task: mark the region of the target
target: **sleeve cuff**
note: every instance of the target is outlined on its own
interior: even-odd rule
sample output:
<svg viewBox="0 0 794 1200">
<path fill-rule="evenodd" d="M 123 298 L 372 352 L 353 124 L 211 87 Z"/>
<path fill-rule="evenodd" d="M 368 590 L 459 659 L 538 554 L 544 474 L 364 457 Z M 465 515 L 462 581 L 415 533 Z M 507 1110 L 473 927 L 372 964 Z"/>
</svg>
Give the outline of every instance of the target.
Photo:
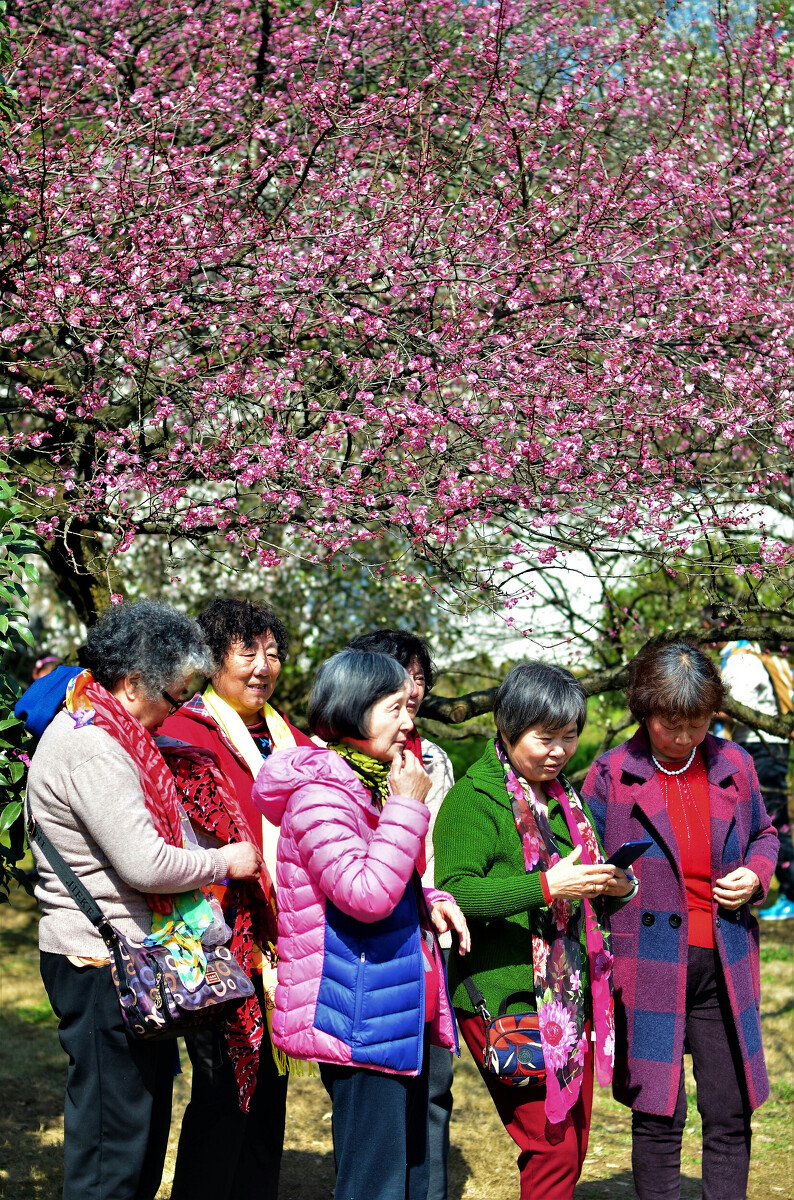
<svg viewBox="0 0 794 1200">
<path fill-rule="evenodd" d="M 212 849 L 208 851 L 212 859 L 213 869 L 213 874 L 212 878 L 209 882 L 212 884 L 220 884 L 225 880 L 228 874 L 228 868 L 226 859 L 222 852 L 218 849 Z"/>
<path fill-rule="evenodd" d="M 544 900 L 547 905 L 551 905 L 552 901 L 547 881 L 545 872 L 540 872 L 540 883 L 543 894 Z"/>
</svg>

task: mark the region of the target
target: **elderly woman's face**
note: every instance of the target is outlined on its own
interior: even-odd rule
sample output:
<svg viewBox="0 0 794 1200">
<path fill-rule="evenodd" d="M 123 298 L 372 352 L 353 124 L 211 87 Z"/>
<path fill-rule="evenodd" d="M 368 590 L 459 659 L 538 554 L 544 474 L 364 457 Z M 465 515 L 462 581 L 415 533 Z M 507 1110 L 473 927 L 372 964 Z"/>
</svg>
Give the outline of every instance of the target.
<svg viewBox="0 0 794 1200">
<path fill-rule="evenodd" d="M 693 719 L 679 719 L 651 714 L 645 722 L 654 756 L 661 761 L 674 761 L 687 758 L 694 747 L 700 745 L 707 734 L 713 715 L 709 713 Z"/>
<path fill-rule="evenodd" d="M 576 721 L 572 721 L 562 728 L 550 730 L 539 726 L 528 727 L 512 745 L 503 737 L 510 761 L 516 771 L 527 781 L 540 783 L 554 779 L 565 766 L 575 752 L 578 744 L 578 733 Z"/>
<path fill-rule="evenodd" d="M 171 681 L 161 694 L 154 699 L 149 699 L 142 686 L 139 676 L 126 676 L 119 680 L 111 690 L 113 694 L 132 715 L 136 717 L 146 730 L 153 734 L 166 719 L 186 698 L 192 678 L 191 674 Z"/>
<path fill-rule="evenodd" d="M 276 640 L 270 631 L 255 637 L 251 646 L 247 647 L 239 640 L 233 642 L 222 666 L 212 680 L 214 689 L 242 718 L 248 724 L 256 724 L 260 718 L 262 709 L 272 695 L 281 667 Z"/>
<path fill-rule="evenodd" d="M 375 703 L 370 713 L 369 728 L 369 735 L 366 739 L 344 738 L 342 740 L 360 750 L 371 757 L 383 762 L 391 761 L 403 752 L 409 735 L 413 729 L 413 719 L 408 707 L 411 691 L 411 684 L 407 681 L 400 691 L 388 695 Z"/>
</svg>

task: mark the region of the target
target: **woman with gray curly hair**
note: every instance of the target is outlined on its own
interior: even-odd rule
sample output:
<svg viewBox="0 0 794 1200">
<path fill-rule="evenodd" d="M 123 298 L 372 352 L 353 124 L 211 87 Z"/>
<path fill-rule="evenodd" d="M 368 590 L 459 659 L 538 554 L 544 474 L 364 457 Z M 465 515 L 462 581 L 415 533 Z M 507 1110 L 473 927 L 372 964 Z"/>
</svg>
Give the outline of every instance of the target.
<svg viewBox="0 0 794 1200">
<path fill-rule="evenodd" d="M 89 667 L 68 684 L 65 706 L 45 729 L 30 768 L 27 796 L 31 815 L 96 900 L 108 920 L 133 942 L 143 942 L 159 913 L 171 913 L 174 895 L 228 878 L 255 879 L 262 859 L 256 847 L 246 842 L 214 849 L 184 849 L 174 781 L 151 735 L 177 706 L 194 672 L 210 670 L 210 658 L 199 626 L 164 603 L 144 601 L 110 609 L 89 633 L 84 654 Z M 153 1200 L 160 1185 L 170 1123 L 173 1047 L 165 1043 L 133 1042 L 125 1032 L 103 940 L 34 844 L 33 851 L 39 875 L 36 894 L 42 910 L 39 938 L 42 979 L 59 1022 L 59 1038 L 69 1058 L 64 1121 L 64 1200 L 77 1200 L 96 1195 Z"/>
</svg>

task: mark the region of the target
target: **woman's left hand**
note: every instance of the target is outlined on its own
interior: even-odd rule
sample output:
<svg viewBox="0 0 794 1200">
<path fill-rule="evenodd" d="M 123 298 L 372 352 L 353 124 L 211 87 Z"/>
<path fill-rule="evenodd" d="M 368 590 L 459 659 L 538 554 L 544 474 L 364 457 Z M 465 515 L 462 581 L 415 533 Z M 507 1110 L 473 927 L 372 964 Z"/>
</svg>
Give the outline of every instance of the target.
<svg viewBox="0 0 794 1200">
<path fill-rule="evenodd" d="M 713 892 L 713 898 L 720 907 L 730 910 L 736 910 L 749 901 L 760 888 L 760 882 L 758 876 L 748 868 L 740 867 L 731 872 L 723 878 L 717 880 Z"/>
<path fill-rule="evenodd" d="M 615 873 L 604 890 L 603 895 L 617 898 L 624 897 L 630 893 L 633 889 L 635 884 L 634 876 L 630 876 L 623 870 L 617 867 Z"/>
<path fill-rule="evenodd" d="M 469 951 L 471 946 L 471 937 L 465 917 L 458 905 L 453 901 L 436 901 L 430 908 L 430 916 L 436 931 L 440 934 L 452 930 L 458 934 L 459 942 L 459 952 L 462 956 Z"/>
</svg>

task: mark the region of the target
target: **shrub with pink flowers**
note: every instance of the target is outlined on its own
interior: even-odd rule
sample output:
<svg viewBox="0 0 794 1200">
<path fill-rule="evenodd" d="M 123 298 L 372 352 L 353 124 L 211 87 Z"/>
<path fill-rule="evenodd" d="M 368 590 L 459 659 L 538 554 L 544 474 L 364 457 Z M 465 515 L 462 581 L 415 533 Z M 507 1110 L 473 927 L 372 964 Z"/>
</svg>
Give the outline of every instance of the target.
<svg viewBox="0 0 794 1200">
<path fill-rule="evenodd" d="M 787 509 L 794 427 L 793 367 L 791 54 L 783 17 L 760 14 L 751 26 L 717 25 L 698 43 L 600 0 L 583 6 L 570 0 L 346 0 L 333 4 L 240 0 L 16 0 L 11 11 L 20 116 L 2 162 L 2 446 L 52 569 L 83 618 L 108 601 L 114 560 L 143 538 L 207 542 L 272 567 L 290 554 L 320 565 L 363 542 L 400 541 L 400 578 L 428 579 L 457 593 L 465 605 L 512 603 L 540 571 L 560 572 L 572 551 L 588 551 L 603 565 L 639 558 L 675 571 L 697 559 L 699 571 L 756 582 L 788 576 L 792 550 L 769 515 Z"/>
</svg>

